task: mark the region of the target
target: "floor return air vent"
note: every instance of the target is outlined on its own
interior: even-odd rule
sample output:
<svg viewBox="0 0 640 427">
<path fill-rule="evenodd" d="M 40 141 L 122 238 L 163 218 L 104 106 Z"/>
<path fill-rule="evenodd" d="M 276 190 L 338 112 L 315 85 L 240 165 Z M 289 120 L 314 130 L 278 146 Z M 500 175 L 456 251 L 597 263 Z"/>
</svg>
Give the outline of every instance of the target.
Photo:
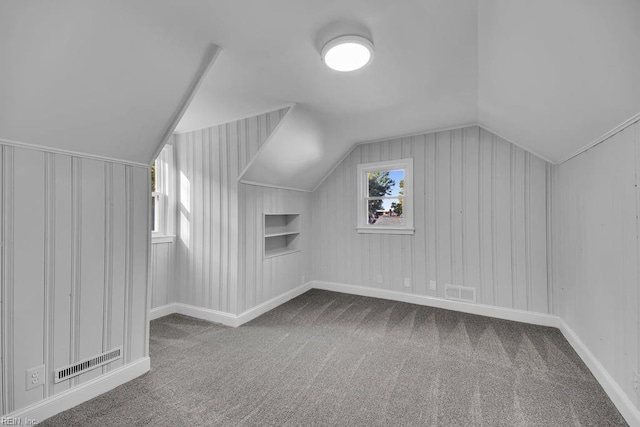
<svg viewBox="0 0 640 427">
<path fill-rule="evenodd" d="M 471 287 L 466 287 L 457 285 L 445 284 L 445 298 L 447 299 L 459 301 L 475 303 L 476 301 L 476 289 Z"/>
<path fill-rule="evenodd" d="M 55 370 L 54 382 L 57 383 L 89 371 L 121 358 L 122 354 L 122 347 L 118 347 L 93 357 L 85 359 L 73 364 Z"/>
</svg>

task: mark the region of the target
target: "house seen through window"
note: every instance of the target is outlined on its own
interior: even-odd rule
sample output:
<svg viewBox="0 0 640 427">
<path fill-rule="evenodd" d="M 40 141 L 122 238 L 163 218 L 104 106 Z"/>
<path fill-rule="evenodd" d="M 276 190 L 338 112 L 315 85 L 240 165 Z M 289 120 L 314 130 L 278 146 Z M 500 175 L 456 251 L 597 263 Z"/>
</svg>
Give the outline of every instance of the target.
<svg viewBox="0 0 640 427">
<path fill-rule="evenodd" d="M 412 189 L 412 159 L 401 159 L 403 160 L 372 163 L 358 165 L 359 194 L 358 221 L 358 232 L 373 232 L 407 234 L 413 232 Z"/>
<path fill-rule="evenodd" d="M 367 172 L 368 190 L 368 223 L 374 225 L 380 226 L 389 225 L 403 225 L 405 221 L 403 214 L 404 190 L 404 170 L 393 170 L 389 171 Z"/>
</svg>

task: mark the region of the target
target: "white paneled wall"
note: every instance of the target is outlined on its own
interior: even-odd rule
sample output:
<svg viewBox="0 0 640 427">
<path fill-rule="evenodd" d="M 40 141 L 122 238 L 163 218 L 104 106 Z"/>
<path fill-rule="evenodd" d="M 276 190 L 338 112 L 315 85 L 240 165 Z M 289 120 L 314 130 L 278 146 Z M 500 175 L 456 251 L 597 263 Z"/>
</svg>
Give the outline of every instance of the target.
<svg viewBox="0 0 640 427">
<path fill-rule="evenodd" d="M 152 291 L 151 308 L 157 308 L 174 302 L 174 298 L 173 293 L 175 288 L 174 277 L 174 273 L 175 243 L 164 241 L 159 243 L 153 242 L 151 250 L 151 287 Z"/>
<path fill-rule="evenodd" d="M 175 300 L 178 302 L 235 314 L 278 294 L 280 289 L 290 289 L 288 267 L 301 265 L 299 255 L 291 255 L 286 262 L 282 259 L 265 262 L 253 252 L 262 246 L 256 246 L 257 236 L 263 230 L 252 228 L 265 209 L 291 207 L 297 209 L 308 208 L 308 195 L 302 196 L 290 191 L 257 189 L 237 182 L 239 174 L 254 156 L 284 115 L 285 109 L 255 117 L 175 136 L 175 151 L 177 167 L 177 219 Z M 300 272 L 296 266 L 295 275 Z"/>
<path fill-rule="evenodd" d="M 1 195 L 2 270 L 0 274 L 2 289 L 2 410 L 4 414 L 20 409 L 94 378 L 115 368 L 146 356 L 146 315 L 148 256 L 149 170 L 143 167 L 50 153 L 45 151 L 0 145 L 2 154 L 0 165 Z M 55 369 L 117 346 L 124 346 L 124 358 L 70 380 L 54 384 L 53 373 Z M 25 370 L 42 364 L 46 367 L 47 385 L 27 391 L 25 387 Z"/>
<path fill-rule="evenodd" d="M 242 312 L 280 295 L 302 284 L 303 277 L 310 279 L 309 255 L 311 243 L 311 193 L 239 184 L 240 202 L 239 206 L 240 218 L 240 257 L 238 311 Z M 263 213 L 299 213 L 301 222 L 300 236 L 302 251 L 263 260 L 264 229 Z"/>
<path fill-rule="evenodd" d="M 175 244 L 177 201 L 175 152 L 174 147 L 174 137 L 172 136 L 156 160 L 156 192 L 160 193 L 161 197 L 157 202 L 163 206 L 156 213 L 161 219 L 164 229 L 159 231 L 159 240 L 156 235 L 152 240 L 151 257 L 151 308 L 157 308 L 174 302 L 173 294 L 175 287 Z"/>
<path fill-rule="evenodd" d="M 637 407 L 638 401 L 633 379 L 639 367 L 639 284 L 640 252 L 638 248 L 639 183 L 640 123 L 636 123 L 597 146 L 558 166 L 553 166 L 552 193 L 552 214 L 553 258 L 552 269 L 554 310 L 567 324 L 590 350 Z"/>
<path fill-rule="evenodd" d="M 361 145 L 356 146 L 315 192 L 313 199 L 313 280 L 380 288 L 423 295 L 444 297 L 445 283 L 475 287 L 478 303 L 544 313 L 550 310 L 547 274 L 547 179 L 549 164 L 537 157 L 478 127 L 460 129 Z M 356 233 L 356 169 L 358 164 L 400 158 L 414 158 L 414 199 L 415 235 L 360 234 Z M 437 281 L 437 291 L 429 291 L 429 280 Z M 403 286 L 403 278 L 412 278 L 412 287 Z M 378 275 L 383 277 L 382 285 L 375 282 Z"/>
<path fill-rule="evenodd" d="M 174 136 L 172 136 L 155 161 L 156 165 L 156 191 L 162 195 L 159 201 L 161 205 L 161 220 L 165 229 L 159 230 L 160 234 L 169 235 L 174 235 L 176 231 L 176 216 L 177 192 L 176 185 L 177 181 L 176 170 L 174 142 Z"/>
</svg>

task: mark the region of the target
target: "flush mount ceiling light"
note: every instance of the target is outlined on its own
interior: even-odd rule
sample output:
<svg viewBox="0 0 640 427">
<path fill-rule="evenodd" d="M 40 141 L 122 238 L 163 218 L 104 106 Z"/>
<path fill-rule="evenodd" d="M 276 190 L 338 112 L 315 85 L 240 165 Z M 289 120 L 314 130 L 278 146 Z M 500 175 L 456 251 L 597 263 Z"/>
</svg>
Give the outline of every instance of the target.
<svg viewBox="0 0 640 427">
<path fill-rule="evenodd" d="M 324 63 L 331 69 L 342 72 L 348 72 L 357 70 L 369 64 L 373 58 L 374 50 L 372 42 L 364 37 L 353 35 L 345 35 L 333 39 L 325 44 L 321 52 L 321 56 Z"/>
</svg>

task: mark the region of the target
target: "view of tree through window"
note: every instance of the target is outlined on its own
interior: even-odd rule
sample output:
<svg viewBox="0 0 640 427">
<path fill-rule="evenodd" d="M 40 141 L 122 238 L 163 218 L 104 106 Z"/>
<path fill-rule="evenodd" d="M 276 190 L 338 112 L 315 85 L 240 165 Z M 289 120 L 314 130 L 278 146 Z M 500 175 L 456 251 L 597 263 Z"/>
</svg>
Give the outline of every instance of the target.
<svg viewBox="0 0 640 427">
<path fill-rule="evenodd" d="M 371 225 L 404 225 L 403 211 L 404 191 L 404 170 L 392 170 L 388 171 L 367 172 L 368 184 L 368 195 L 367 199 L 368 207 L 368 223 Z"/>
<path fill-rule="evenodd" d="M 155 172 L 156 167 L 155 162 L 151 165 L 151 189 L 152 193 L 155 192 L 156 192 L 156 179 L 155 181 L 156 175 L 156 170 Z"/>
</svg>

